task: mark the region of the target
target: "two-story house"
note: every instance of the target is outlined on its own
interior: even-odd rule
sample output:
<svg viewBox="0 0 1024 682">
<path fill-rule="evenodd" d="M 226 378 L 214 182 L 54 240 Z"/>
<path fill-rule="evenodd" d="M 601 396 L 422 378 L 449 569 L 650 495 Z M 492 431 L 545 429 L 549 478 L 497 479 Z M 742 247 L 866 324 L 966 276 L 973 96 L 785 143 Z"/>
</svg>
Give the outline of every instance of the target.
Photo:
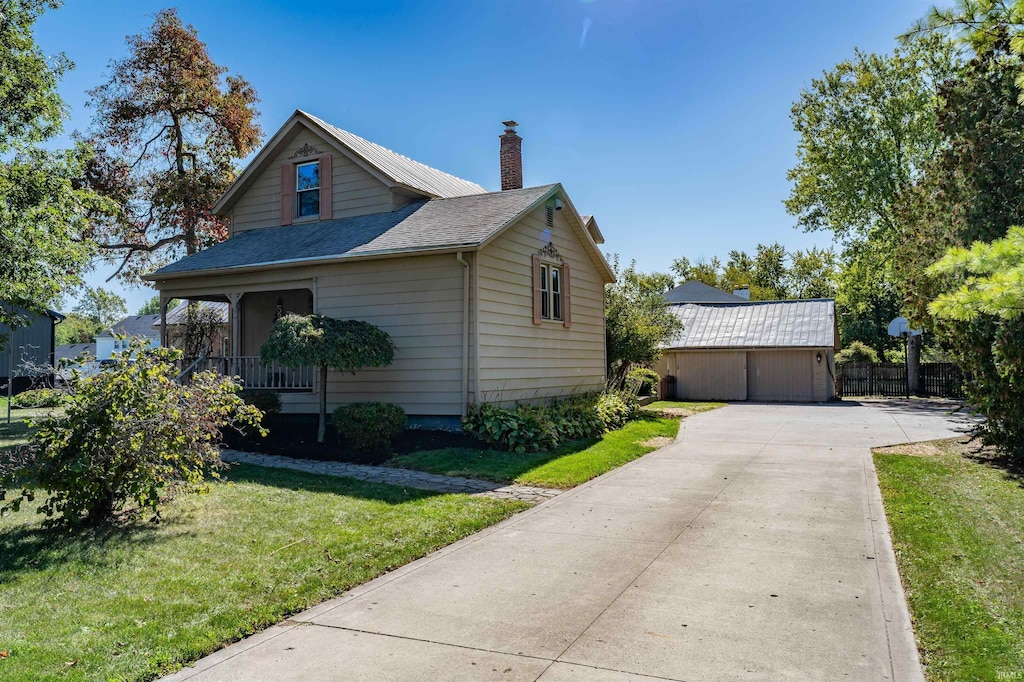
<svg viewBox="0 0 1024 682">
<path fill-rule="evenodd" d="M 427 166 L 297 110 L 213 207 L 216 213 L 231 220 L 229 239 L 148 275 L 166 304 L 171 298 L 228 302 L 229 306 L 229 369 L 252 387 L 280 389 L 285 412 L 317 412 L 317 392 L 326 389 L 329 407 L 375 399 L 400 405 L 416 421 L 457 418 L 476 402 L 531 400 L 602 389 L 606 377 L 603 286 L 615 278 L 598 247 L 604 240 L 593 217 L 580 215 L 560 183 L 523 189 L 521 139 L 512 120 L 500 137 L 501 192 L 488 192 L 478 185 Z M 368 321 L 389 332 L 398 348 L 392 366 L 346 374 L 331 372 L 326 386 L 318 386 L 313 370 L 263 366 L 257 356 L 276 318 L 288 312 Z"/>
</svg>

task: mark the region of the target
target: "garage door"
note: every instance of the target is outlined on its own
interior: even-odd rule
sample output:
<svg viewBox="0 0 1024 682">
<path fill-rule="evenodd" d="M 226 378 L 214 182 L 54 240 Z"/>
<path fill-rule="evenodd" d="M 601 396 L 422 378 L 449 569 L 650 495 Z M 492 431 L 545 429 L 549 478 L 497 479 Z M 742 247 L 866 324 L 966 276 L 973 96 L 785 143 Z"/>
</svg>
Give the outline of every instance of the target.
<svg viewBox="0 0 1024 682">
<path fill-rule="evenodd" d="M 674 366 L 668 369 L 677 377 L 677 397 L 682 400 L 710 401 L 727 400 L 745 400 L 747 396 L 747 387 L 746 352 L 718 351 L 690 351 L 670 354 L 669 362 Z"/>
<path fill-rule="evenodd" d="M 813 389 L 813 376 L 814 352 L 803 350 L 781 350 L 777 351 L 751 351 L 747 353 L 747 391 L 749 400 L 776 401 L 810 401 L 814 400 Z"/>
</svg>

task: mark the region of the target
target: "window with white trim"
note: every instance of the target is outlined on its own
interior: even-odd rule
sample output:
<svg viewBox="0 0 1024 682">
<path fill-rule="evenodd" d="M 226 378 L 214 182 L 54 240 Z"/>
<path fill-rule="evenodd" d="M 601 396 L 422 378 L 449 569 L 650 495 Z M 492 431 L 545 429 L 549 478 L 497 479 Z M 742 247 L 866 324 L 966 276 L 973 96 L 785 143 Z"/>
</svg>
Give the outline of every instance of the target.
<svg viewBox="0 0 1024 682">
<path fill-rule="evenodd" d="M 318 216 L 320 211 L 320 161 L 296 164 L 296 193 L 297 217 Z"/>
<path fill-rule="evenodd" d="M 545 320 L 555 320 L 559 321 L 563 320 L 562 291 L 562 267 L 547 263 L 541 263 L 540 270 L 541 312 L 541 318 Z"/>
</svg>

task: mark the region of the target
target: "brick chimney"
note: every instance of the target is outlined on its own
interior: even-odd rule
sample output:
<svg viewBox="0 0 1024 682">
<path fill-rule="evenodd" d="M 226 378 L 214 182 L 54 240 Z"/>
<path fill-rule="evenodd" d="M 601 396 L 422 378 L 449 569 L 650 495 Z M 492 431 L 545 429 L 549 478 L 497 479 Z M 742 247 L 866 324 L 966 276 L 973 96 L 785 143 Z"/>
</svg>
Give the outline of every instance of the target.
<svg viewBox="0 0 1024 682">
<path fill-rule="evenodd" d="M 515 129 L 518 124 L 513 120 L 503 122 L 505 129 L 504 134 L 500 136 L 500 164 L 501 190 L 521 189 L 523 187 L 522 158 L 521 146 L 522 138 L 517 134 Z"/>
</svg>

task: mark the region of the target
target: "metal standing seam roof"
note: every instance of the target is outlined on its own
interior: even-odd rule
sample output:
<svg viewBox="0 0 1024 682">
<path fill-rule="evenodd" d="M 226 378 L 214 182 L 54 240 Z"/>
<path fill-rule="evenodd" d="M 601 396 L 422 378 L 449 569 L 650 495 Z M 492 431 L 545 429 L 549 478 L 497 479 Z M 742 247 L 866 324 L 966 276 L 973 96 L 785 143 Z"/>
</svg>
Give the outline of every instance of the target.
<svg viewBox="0 0 1024 682">
<path fill-rule="evenodd" d="M 673 349 L 830 348 L 835 346 L 835 308 L 833 299 L 810 299 L 805 300 L 728 303 L 687 303 L 670 305 L 670 310 L 682 320 L 685 329 L 666 347 Z"/>
<path fill-rule="evenodd" d="M 362 257 L 448 248 L 477 246 L 540 200 L 558 185 L 546 185 L 538 187 L 432 200 L 414 203 L 392 212 L 250 230 L 162 268 L 145 278 L 153 280 L 170 275 L 201 271 L 248 267 L 298 261 L 330 260 L 349 257 Z"/>
<path fill-rule="evenodd" d="M 326 122 L 300 109 L 301 113 L 321 126 L 338 141 L 362 158 L 373 167 L 396 182 L 438 197 L 454 197 L 486 193 L 486 189 L 479 185 L 423 164 Z"/>
</svg>

